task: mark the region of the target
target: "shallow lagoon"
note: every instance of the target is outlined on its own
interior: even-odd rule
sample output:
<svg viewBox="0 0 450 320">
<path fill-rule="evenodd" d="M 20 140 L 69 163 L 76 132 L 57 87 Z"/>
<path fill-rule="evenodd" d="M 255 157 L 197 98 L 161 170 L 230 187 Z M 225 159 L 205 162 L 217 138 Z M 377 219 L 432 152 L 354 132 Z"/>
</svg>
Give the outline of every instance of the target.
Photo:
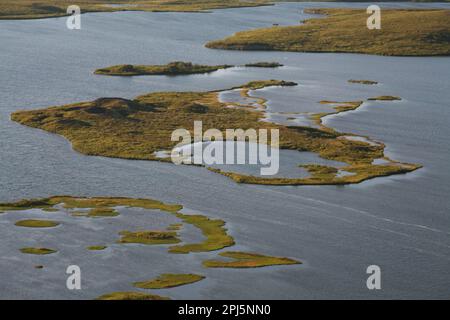
<svg viewBox="0 0 450 320">
<path fill-rule="evenodd" d="M 0 91 L 0 200 L 7 201 L 58 194 L 148 197 L 184 204 L 189 212 L 200 212 L 225 220 L 238 245 L 234 249 L 291 257 L 305 262 L 301 267 L 252 270 L 225 270 L 217 274 L 200 267 L 204 255 L 192 255 L 181 260 L 176 255 L 155 266 L 163 252 L 110 250 L 103 259 L 87 259 L 74 253 L 52 261 L 47 260 L 45 270 L 35 270 L 36 261 L 11 247 L 17 241 L 5 216 L 0 216 L 0 268 L 1 298 L 92 298 L 107 291 L 126 289 L 147 262 L 156 272 L 181 272 L 187 267 L 208 277 L 200 283 L 157 292 L 178 298 L 448 298 L 450 254 L 450 186 L 448 128 L 450 94 L 448 90 L 450 58 L 406 58 L 337 54 L 214 51 L 202 47 L 206 41 L 223 37 L 239 30 L 279 24 L 284 25 L 294 24 L 308 16 L 299 15 L 303 7 L 333 7 L 343 4 L 289 3 L 270 7 L 221 10 L 210 14 L 125 12 L 108 14 L 87 14 L 82 17 L 82 31 L 65 30 L 65 19 L 17 21 L 0 21 Z M 241 185 L 201 168 L 160 163 L 88 157 L 73 152 L 65 139 L 11 122 L 8 115 L 14 110 L 39 108 L 108 96 L 132 97 L 150 91 L 225 89 L 253 80 L 270 78 L 295 81 L 301 84 L 286 95 L 274 89 L 264 91 L 271 107 L 284 106 L 290 111 L 306 111 L 321 100 L 355 100 L 383 94 L 400 96 L 404 100 L 394 103 L 370 103 L 355 111 L 327 118 L 326 124 L 340 130 L 372 137 L 387 144 L 387 155 L 397 160 L 421 163 L 425 168 L 407 175 L 378 179 L 357 185 L 341 187 L 276 187 Z M 94 69 L 114 64 L 133 63 L 163 64 L 173 60 L 184 60 L 207 64 L 243 64 L 258 61 L 277 61 L 287 66 L 278 69 L 235 68 L 206 75 L 170 77 L 111 78 L 91 75 Z M 84 273 L 84 290 L 72 293 L 65 288 L 65 268 L 70 264 L 79 264 Z M 372 264 L 380 265 L 383 273 L 383 290 L 376 292 L 365 289 L 366 267 Z M 380 85 L 368 86 L 347 83 L 347 79 L 367 79 L 379 81 Z M 119 257 L 135 262 L 111 267 L 107 257 Z M 398 4 L 402 6 L 438 6 L 449 8 L 449 4 Z M 42 240 L 37 236 L 30 235 L 27 241 Z M 345 4 L 363 7 L 367 4 Z"/>
</svg>

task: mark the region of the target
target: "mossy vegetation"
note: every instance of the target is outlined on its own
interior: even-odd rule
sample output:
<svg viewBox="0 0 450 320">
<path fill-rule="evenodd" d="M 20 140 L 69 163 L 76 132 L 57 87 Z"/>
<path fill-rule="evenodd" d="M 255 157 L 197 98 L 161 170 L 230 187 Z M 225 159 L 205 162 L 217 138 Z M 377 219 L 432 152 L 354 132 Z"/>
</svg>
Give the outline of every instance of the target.
<svg viewBox="0 0 450 320">
<path fill-rule="evenodd" d="M 20 227 L 39 228 L 51 228 L 60 225 L 60 223 L 56 221 L 48 220 L 47 220 L 46 220 L 26 219 L 28 220 L 21 220 L 16 222 L 15 225 Z"/>
<path fill-rule="evenodd" d="M 409 172 L 418 169 L 421 165 L 393 162 L 386 165 L 372 165 L 374 160 L 384 157 L 384 145 L 352 140 L 342 138 L 351 134 L 339 132 L 322 124 L 322 117 L 329 115 L 354 110 L 362 105 L 362 101 L 339 102 L 335 101 L 321 101 L 322 104 L 331 104 L 335 111 L 315 114 L 311 117 L 319 124 L 319 128 L 300 126 L 284 126 L 264 121 L 264 111 L 250 108 L 229 108 L 230 103 L 221 103 L 218 96 L 222 91 L 213 92 L 172 92 L 152 93 L 140 96 L 132 100 L 117 98 L 103 98 L 92 101 L 34 111 L 19 111 L 12 114 L 12 119 L 22 124 L 62 135 L 71 141 L 74 149 L 84 154 L 129 159 L 170 161 L 170 158 L 162 159 L 157 157 L 155 153 L 162 150 L 171 150 L 177 143 L 170 140 L 173 129 L 184 128 L 193 133 L 194 120 L 203 122 L 203 128 L 217 128 L 225 135 L 227 128 L 256 129 L 279 129 L 280 137 L 279 147 L 283 149 L 314 152 L 323 158 L 347 163 L 342 169 L 354 173 L 354 175 L 321 180 L 313 177 L 302 179 L 261 178 L 222 171 L 218 169 L 209 170 L 222 174 L 240 183 L 274 184 L 278 185 L 339 184 L 357 183 L 376 177 Z M 241 94 L 247 96 L 249 91 L 272 86 L 293 86 L 297 83 L 280 80 L 259 80 L 232 88 L 241 90 Z"/>
<path fill-rule="evenodd" d="M 135 231 L 137 232 L 124 231 L 120 232 L 121 237 L 118 243 L 127 244 L 133 243 L 136 244 L 154 245 L 171 244 L 178 243 L 182 241 L 177 237 L 177 232 L 163 231 Z"/>
<path fill-rule="evenodd" d="M 91 246 L 87 247 L 87 250 L 94 251 L 101 251 L 106 249 L 107 247 L 108 246 L 100 245 L 93 245 L 95 246 Z"/>
<path fill-rule="evenodd" d="M 193 283 L 203 280 L 205 277 L 200 275 L 194 274 L 163 274 L 158 277 L 154 279 L 148 281 L 136 282 L 133 285 L 138 288 L 147 289 L 160 289 L 176 287 Z"/>
<path fill-rule="evenodd" d="M 113 292 L 101 296 L 95 299 L 98 300 L 171 300 L 167 297 L 159 296 L 157 295 L 139 292 Z"/>
<path fill-rule="evenodd" d="M 184 0 L 174 0 L 170 1 L 164 0 L 117 0 L 113 1 L 103 0 L 79 0 L 75 3 L 80 6 L 82 13 L 91 12 L 141 11 L 162 12 L 204 12 L 205 10 L 216 9 L 251 7 L 271 4 L 269 0 L 250 0 L 246 1 L 234 0 L 204 0 L 200 1 Z M 33 19 L 66 16 L 67 7 L 74 4 L 72 0 L 2 0 L 0 3 L 0 19 Z M 111 6 L 109 3 L 120 4 L 120 6 Z"/>
<path fill-rule="evenodd" d="M 25 254 L 42 255 L 47 255 L 52 254 L 57 252 L 57 250 L 50 249 L 46 248 L 40 248 L 26 247 L 28 248 L 24 248 L 20 249 L 21 252 Z"/>
<path fill-rule="evenodd" d="M 208 260 L 204 261 L 203 265 L 208 268 L 256 268 L 268 266 L 283 265 L 301 264 L 301 262 L 288 258 L 267 256 L 253 253 L 231 251 L 229 252 L 224 252 L 219 254 L 220 256 L 228 258 L 233 259 L 232 261 Z"/>
<path fill-rule="evenodd" d="M 450 18 L 450 10 L 384 9 L 382 13 L 382 28 L 377 30 L 370 30 L 365 26 L 368 16 L 365 9 L 311 9 L 306 12 L 324 14 L 328 17 L 305 20 L 303 25 L 284 27 L 273 27 L 239 32 L 225 39 L 210 42 L 205 45 L 209 48 L 239 50 L 268 50 L 310 52 L 340 52 L 359 53 L 400 56 L 425 56 L 450 55 L 450 26 L 448 22 Z"/>
<path fill-rule="evenodd" d="M 176 215 L 185 222 L 194 226 L 201 230 L 202 233 L 205 237 L 205 241 L 198 243 L 184 244 L 170 247 L 169 251 L 170 253 L 185 254 L 192 252 L 203 252 L 219 250 L 231 246 L 235 244 L 234 240 L 227 232 L 224 220 L 213 220 L 201 215 L 186 215 L 179 213 Z"/>
<path fill-rule="evenodd" d="M 97 69 L 94 73 L 99 75 L 120 76 L 156 75 L 166 75 L 173 76 L 180 75 L 199 74 L 210 73 L 222 69 L 226 69 L 232 67 L 231 65 L 224 65 L 212 66 L 193 64 L 190 62 L 175 61 L 165 65 L 120 65 Z"/>
<path fill-rule="evenodd" d="M 370 101 L 396 101 L 403 100 L 399 97 L 395 96 L 389 96 L 383 95 L 385 96 L 380 96 L 369 98 L 367 99 Z"/>
</svg>

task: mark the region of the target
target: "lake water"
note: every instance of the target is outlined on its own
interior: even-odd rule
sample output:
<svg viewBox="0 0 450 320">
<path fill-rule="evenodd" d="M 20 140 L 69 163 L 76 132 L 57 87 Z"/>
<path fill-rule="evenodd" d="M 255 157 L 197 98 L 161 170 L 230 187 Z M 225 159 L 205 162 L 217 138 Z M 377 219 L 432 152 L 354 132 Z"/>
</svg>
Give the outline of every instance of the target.
<svg viewBox="0 0 450 320">
<path fill-rule="evenodd" d="M 54 263 L 47 258 L 45 270 L 33 270 L 34 261 L 16 251 L 26 243 L 40 240 L 40 236 L 33 233 L 19 235 L 11 229 L 11 214 L 0 217 L 0 298 L 92 298 L 105 292 L 132 289 L 128 284 L 144 271 L 149 278 L 165 270 L 173 272 L 199 272 L 208 278 L 194 285 L 160 291 L 174 298 L 212 299 L 267 298 L 448 298 L 450 291 L 450 173 L 449 169 L 450 57 L 407 58 L 346 54 L 217 51 L 205 48 L 203 43 L 246 29 L 268 26 L 274 24 L 291 25 L 311 16 L 300 13 L 306 7 L 364 7 L 368 4 L 312 3 L 284 3 L 271 7 L 219 10 L 209 14 L 124 12 L 87 14 L 82 16 L 82 31 L 66 30 L 64 18 L 20 21 L 0 21 L 0 201 L 56 195 L 149 197 L 184 204 L 188 212 L 198 212 L 225 220 L 238 245 L 232 249 L 296 258 L 304 265 L 265 268 L 254 270 L 204 270 L 200 262 L 211 254 L 164 257 L 165 265 L 151 263 L 161 258 L 163 251 L 140 251 L 134 256 L 124 250 L 112 250 L 95 257 L 68 255 Z M 369 102 L 359 110 L 327 118 L 326 124 L 339 130 L 370 137 L 387 144 L 387 155 L 397 160 L 422 164 L 425 168 L 410 174 L 377 179 L 352 186 L 280 187 L 241 185 L 199 167 L 181 166 L 155 162 L 133 161 L 84 156 L 72 151 L 69 143 L 61 137 L 19 125 L 9 120 L 10 112 L 21 109 L 33 109 L 105 97 L 131 97 L 154 91 L 226 89 L 253 80 L 274 78 L 298 82 L 298 87 L 266 89 L 263 93 L 272 111 L 301 112 L 315 110 L 320 100 L 355 100 L 380 95 L 395 95 L 404 98 L 398 102 Z M 242 64 L 260 61 L 278 61 L 286 66 L 278 69 L 233 68 L 206 75 L 121 78 L 92 75 L 94 69 L 114 64 L 163 64 L 174 60 L 182 60 L 205 64 Z M 84 272 L 84 290 L 73 292 L 65 288 L 65 266 L 78 263 Z M 382 270 L 382 291 L 369 291 L 366 287 L 366 267 L 377 264 Z M 347 79 L 367 79 L 379 81 L 380 85 L 368 86 L 347 83 Z M 450 7 L 446 4 L 401 4 L 401 7 Z M 75 232 L 72 246 L 67 236 L 67 248 L 80 246 Z M 127 260 L 140 262 L 128 267 Z M 114 265 L 121 257 L 123 265 Z"/>
</svg>

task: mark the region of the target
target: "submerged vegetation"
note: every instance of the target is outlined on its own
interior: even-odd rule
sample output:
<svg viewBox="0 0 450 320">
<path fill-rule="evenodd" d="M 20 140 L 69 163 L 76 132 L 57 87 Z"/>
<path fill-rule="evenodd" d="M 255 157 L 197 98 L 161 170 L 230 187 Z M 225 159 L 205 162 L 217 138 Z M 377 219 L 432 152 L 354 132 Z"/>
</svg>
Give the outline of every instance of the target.
<svg viewBox="0 0 450 320">
<path fill-rule="evenodd" d="M 21 252 L 25 254 L 42 255 L 46 255 L 56 253 L 57 251 L 52 249 L 44 248 L 40 248 L 26 247 L 28 248 L 24 248 L 20 249 Z"/>
<path fill-rule="evenodd" d="M 113 66 L 96 70 L 94 73 L 99 75 L 122 76 L 152 75 L 168 75 L 173 76 L 177 75 L 200 74 L 208 73 L 223 69 L 234 67 L 230 65 L 221 65 L 215 66 L 199 65 L 186 62 L 177 61 L 164 65 L 121 65 Z"/>
<path fill-rule="evenodd" d="M 448 22 L 450 18 L 450 10 L 384 9 L 382 15 L 382 28 L 378 30 L 369 30 L 366 26 L 367 14 L 365 9 L 312 9 L 307 11 L 311 13 L 325 14 L 327 17 L 306 20 L 303 25 L 284 27 L 273 27 L 239 32 L 225 39 L 210 42 L 205 45 L 209 48 L 239 50 L 269 50 L 307 52 L 340 52 L 359 53 L 400 56 L 427 56 L 450 55 L 450 26 Z"/>
<path fill-rule="evenodd" d="M 39 228 L 49 228 L 58 226 L 60 223 L 55 221 L 49 220 L 44 220 L 27 219 L 27 220 L 16 221 L 15 225 L 20 227 Z"/>
<path fill-rule="evenodd" d="M 148 281 L 136 282 L 133 285 L 138 288 L 147 289 L 159 289 L 176 287 L 193 283 L 203 280 L 205 277 L 200 275 L 192 274 L 162 274 L 162 275 L 154 279 Z"/>
<path fill-rule="evenodd" d="M 224 252 L 219 254 L 220 256 L 233 259 L 232 261 L 208 260 L 204 261 L 203 264 L 205 267 L 212 268 L 255 268 L 268 266 L 283 265 L 301 264 L 301 262 L 291 259 L 287 258 L 267 256 L 253 253 L 237 252 L 230 251 L 232 252 Z"/>
<path fill-rule="evenodd" d="M 411 172 L 422 166 L 392 161 L 382 165 L 373 164 L 374 160 L 384 157 L 384 145 L 344 138 L 352 134 L 341 133 L 322 124 L 322 118 L 329 115 L 354 110 L 362 105 L 363 101 L 338 102 L 334 101 L 321 101 L 320 104 L 330 104 L 335 111 L 315 114 L 311 117 L 318 124 L 319 128 L 300 126 L 285 126 L 263 121 L 265 112 L 236 105 L 236 108 L 228 108 L 233 103 L 220 103 L 218 96 L 222 90 L 213 92 L 160 92 L 143 95 L 131 100 L 119 98 L 101 98 L 94 101 L 31 111 L 19 111 L 12 114 L 12 120 L 28 126 L 59 134 L 71 141 L 74 149 L 85 154 L 130 159 L 169 161 L 157 157 L 155 152 L 172 149 L 178 142 L 171 141 L 172 131 L 177 128 L 186 128 L 192 135 L 194 120 L 203 122 L 204 128 L 216 128 L 224 134 L 227 128 L 256 129 L 280 129 L 280 149 L 315 152 L 324 159 L 344 162 L 348 165 L 340 168 L 352 174 L 343 176 L 321 175 L 321 180 L 317 175 L 306 178 L 263 178 L 222 171 L 218 169 L 209 168 L 211 171 L 222 174 L 240 183 L 251 183 L 275 185 L 289 185 L 342 184 L 357 183 L 376 177 Z M 297 83 L 281 80 L 262 80 L 251 82 L 231 89 L 241 89 L 241 94 L 247 96 L 249 91 L 272 86 L 295 86 Z"/>
</svg>

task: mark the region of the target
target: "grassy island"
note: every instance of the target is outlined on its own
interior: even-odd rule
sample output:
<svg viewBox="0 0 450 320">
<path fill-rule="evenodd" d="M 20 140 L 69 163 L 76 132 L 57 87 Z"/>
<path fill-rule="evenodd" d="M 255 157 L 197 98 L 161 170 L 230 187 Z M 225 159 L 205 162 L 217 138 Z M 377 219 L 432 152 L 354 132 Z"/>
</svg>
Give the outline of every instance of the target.
<svg viewBox="0 0 450 320">
<path fill-rule="evenodd" d="M 26 220 L 16 221 L 15 225 L 20 227 L 39 228 L 50 228 L 58 226 L 60 223 L 55 221 L 49 220 L 39 220 L 30 219 Z"/>
<path fill-rule="evenodd" d="M 395 96 L 378 96 L 376 97 L 368 98 L 369 101 L 398 101 L 403 100 L 399 97 Z"/>
<path fill-rule="evenodd" d="M 68 5 L 76 4 L 80 6 L 82 13 L 93 12 L 141 11 L 160 12 L 206 12 L 204 10 L 261 6 L 270 4 L 270 0 L 250 0 L 246 1 L 234 0 L 204 0 L 200 1 L 184 0 L 175 0 L 171 1 L 165 0 L 117 0 L 113 1 L 103 0 L 79 0 L 75 3 L 71 0 L 2 0 L 0 3 L 0 19 L 33 19 L 57 17 L 65 16 Z M 116 6 L 108 5 L 111 3 L 117 4 Z"/>
<path fill-rule="evenodd" d="M 449 39 L 450 29 L 450 10 L 383 9 L 382 14 L 382 25 L 380 30 L 369 30 L 366 26 L 367 14 L 365 9 L 313 9 L 308 12 L 328 15 L 324 18 L 307 19 L 303 25 L 284 27 L 273 27 L 239 32 L 225 39 L 210 42 L 205 45 L 209 48 L 239 50 L 269 50 L 303 52 L 341 52 L 401 56 L 445 56 L 450 55 L 450 43 Z"/>
<path fill-rule="evenodd" d="M 170 140 L 172 131 L 177 128 L 185 128 L 192 132 L 194 120 L 202 121 L 204 128 L 216 128 L 225 133 L 226 128 L 257 129 L 280 129 L 280 148 L 301 151 L 308 151 L 316 153 L 323 158 L 348 163 L 342 169 L 352 173 L 352 175 L 328 177 L 330 179 L 317 179 L 317 177 L 299 178 L 263 178 L 223 172 L 217 169 L 210 169 L 241 183 L 270 184 L 282 185 L 341 184 L 357 183 L 376 177 L 410 172 L 422 167 L 418 165 L 392 161 L 384 164 L 373 164 L 374 160 L 384 157 L 384 145 L 352 140 L 344 137 L 352 134 L 338 132 L 321 124 L 323 116 L 357 109 L 363 101 L 344 102 L 324 101 L 320 103 L 334 105 L 335 111 L 328 113 L 319 113 L 311 117 L 320 123 L 320 128 L 315 128 L 300 126 L 285 126 L 263 121 L 264 112 L 260 110 L 250 110 L 237 105 L 236 108 L 228 108 L 233 103 L 220 103 L 218 96 L 222 90 L 212 92 L 160 92 L 143 95 L 131 100 L 119 98 L 102 98 L 92 101 L 38 110 L 13 112 L 11 119 L 21 124 L 59 134 L 71 141 L 74 149 L 84 154 L 129 159 L 167 161 L 171 160 L 158 158 L 154 153 L 163 150 L 171 150 L 177 143 Z M 232 89 L 241 89 L 244 96 L 250 91 L 272 86 L 293 86 L 297 83 L 281 80 L 262 80 L 254 81 Z"/>
<path fill-rule="evenodd" d="M 105 294 L 95 299 L 98 300 L 171 300 L 167 297 L 164 297 L 156 295 L 139 292 L 112 292 L 114 293 Z"/>
<path fill-rule="evenodd" d="M 269 68 L 273 68 L 282 67 L 283 65 L 277 62 L 259 62 L 255 63 L 251 63 L 243 65 L 246 67 Z"/>
<path fill-rule="evenodd" d="M 139 282 L 135 282 L 133 285 L 138 288 L 147 289 L 160 289 L 176 287 L 193 283 L 203 280 L 205 277 L 200 275 L 192 274 L 162 274 L 162 275 L 154 279 L 147 281 Z"/>
<path fill-rule="evenodd" d="M 31 248 L 24 248 L 20 249 L 21 252 L 25 254 L 41 255 L 45 255 L 52 254 L 57 252 L 56 250 L 45 248 L 35 248 L 29 247 Z"/>
<path fill-rule="evenodd" d="M 96 70 L 94 73 L 99 75 L 120 76 L 156 75 L 166 75 L 173 76 L 180 75 L 199 74 L 210 73 L 222 69 L 234 67 L 230 65 L 221 65 L 215 66 L 199 65 L 188 62 L 182 62 L 178 61 L 163 65 L 121 65 L 113 66 Z"/>
<path fill-rule="evenodd" d="M 374 85 L 379 83 L 377 81 L 367 80 L 357 80 L 351 79 L 347 81 L 350 83 L 357 84 Z"/>
<path fill-rule="evenodd" d="M 207 260 L 203 262 L 203 266 L 210 268 L 255 268 L 268 266 L 283 265 L 301 264 L 301 262 L 291 259 L 287 258 L 273 257 L 252 253 L 238 252 L 234 252 L 224 252 L 219 254 L 220 256 L 233 259 L 233 261 Z"/>
</svg>

